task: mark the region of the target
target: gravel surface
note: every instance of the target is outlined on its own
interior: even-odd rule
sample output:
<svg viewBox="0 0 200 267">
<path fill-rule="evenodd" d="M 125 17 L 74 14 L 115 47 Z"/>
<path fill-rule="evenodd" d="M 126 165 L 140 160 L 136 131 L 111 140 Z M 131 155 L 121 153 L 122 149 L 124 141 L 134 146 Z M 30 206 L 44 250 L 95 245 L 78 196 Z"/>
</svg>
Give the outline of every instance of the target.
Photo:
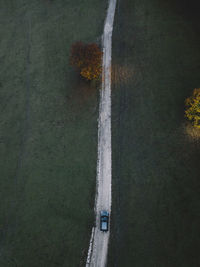
<svg viewBox="0 0 200 267">
<path fill-rule="evenodd" d="M 111 180 L 112 176 L 111 159 L 111 68 L 112 34 L 114 17 L 116 5 L 116 0 L 110 0 L 105 23 L 104 28 L 103 41 L 102 39 L 103 47 L 103 59 L 102 82 L 102 88 L 101 93 L 99 113 L 98 138 L 98 151 L 97 174 L 97 186 L 95 206 L 96 220 L 96 225 L 94 229 L 92 234 L 93 238 L 91 239 L 90 244 L 89 253 L 86 265 L 87 267 L 89 266 L 102 267 L 106 265 L 109 237 L 109 231 L 105 233 L 100 231 L 99 225 L 100 217 L 100 210 L 107 210 L 110 214 L 111 210 Z"/>
</svg>

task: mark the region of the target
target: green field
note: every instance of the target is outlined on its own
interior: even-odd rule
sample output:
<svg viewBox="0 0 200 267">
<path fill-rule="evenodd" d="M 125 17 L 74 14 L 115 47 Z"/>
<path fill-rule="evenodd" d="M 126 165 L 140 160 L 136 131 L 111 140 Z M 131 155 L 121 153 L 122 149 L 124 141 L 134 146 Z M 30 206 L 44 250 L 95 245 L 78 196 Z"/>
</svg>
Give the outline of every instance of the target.
<svg viewBox="0 0 200 267">
<path fill-rule="evenodd" d="M 80 40 L 84 42 L 100 42 L 107 5 L 107 0 L 58 0 L 54 1 L 46 0 L 0 0 L 0 129 L 0 267 L 44 267 L 63 266 L 68 267 L 83 266 L 87 252 L 93 218 L 93 211 L 96 174 L 98 97 L 99 85 L 84 82 L 69 65 L 69 54 L 71 43 Z"/>
<path fill-rule="evenodd" d="M 184 101 L 186 97 L 190 96 L 194 88 L 200 88 L 200 40 L 199 1 L 129 0 L 120 0 L 118 4 L 114 26 L 113 41 L 112 121 L 113 165 L 113 195 L 111 241 L 108 266 L 121 267 L 193 267 L 200 266 L 200 256 L 199 252 L 200 244 L 200 162 L 200 151 L 199 132 L 192 131 L 186 124 L 184 116 Z"/>
</svg>

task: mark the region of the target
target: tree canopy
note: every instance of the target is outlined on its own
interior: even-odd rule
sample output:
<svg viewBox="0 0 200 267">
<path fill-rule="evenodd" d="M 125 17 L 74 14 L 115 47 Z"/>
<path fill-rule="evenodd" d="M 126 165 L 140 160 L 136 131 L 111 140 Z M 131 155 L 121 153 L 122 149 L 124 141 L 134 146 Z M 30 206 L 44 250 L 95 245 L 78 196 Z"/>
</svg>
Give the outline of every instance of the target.
<svg viewBox="0 0 200 267">
<path fill-rule="evenodd" d="M 186 106 L 185 114 L 187 118 L 191 121 L 194 127 L 200 128 L 200 88 L 198 89 L 194 89 L 193 93 L 191 97 L 187 98 L 185 102 Z"/>
<path fill-rule="evenodd" d="M 85 44 L 81 42 L 77 42 L 72 45 L 71 50 L 70 61 L 71 65 L 77 68 L 80 73 L 82 77 L 86 78 L 88 80 L 96 80 L 100 77 L 102 69 L 101 63 L 102 61 L 102 54 L 101 50 L 98 46 L 97 44 L 93 43 L 89 44 Z"/>
</svg>

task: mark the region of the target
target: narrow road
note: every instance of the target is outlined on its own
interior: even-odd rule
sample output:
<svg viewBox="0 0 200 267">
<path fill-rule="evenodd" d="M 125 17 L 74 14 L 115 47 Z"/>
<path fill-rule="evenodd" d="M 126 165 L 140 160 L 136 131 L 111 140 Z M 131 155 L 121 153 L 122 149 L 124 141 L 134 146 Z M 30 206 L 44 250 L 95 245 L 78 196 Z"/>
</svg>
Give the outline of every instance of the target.
<svg viewBox="0 0 200 267">
<path fill-rule="evenodd" d="M 112 34 L 114 17 L 116 6 L 116 0 L 109 0 L 109 5 L 105 22 L 102 42 L 103 48 L 102 78 L 102 87 L 100 101 L 99 113 L 98 136 L 98 151 L 97 174 L 97 184 L 95 206 L 96 220 L 96 224 L 92 231 L 86 267 L 105 267 L 106 265 L 108 247 L 109 237 L 109 231 L 105 233 L 100 231 L 99 227 L 100 215 L 100 210 L 106 210 L 111 212 L 111 182 L 112 177 L 111 158 L 111 62 L 112 40 Z"/>
</svg>

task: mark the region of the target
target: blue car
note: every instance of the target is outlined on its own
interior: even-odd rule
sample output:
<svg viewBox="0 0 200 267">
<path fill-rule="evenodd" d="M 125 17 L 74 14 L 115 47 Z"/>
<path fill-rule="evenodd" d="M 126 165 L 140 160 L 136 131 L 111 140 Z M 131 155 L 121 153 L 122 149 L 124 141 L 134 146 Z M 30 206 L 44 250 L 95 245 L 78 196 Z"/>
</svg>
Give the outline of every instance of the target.
<svg viewBox="0 0 200 267">
<path fill-rule="evenodd" d="M 107 232 L 108 231 L 109 221 L 109 213 L 106 211 L 101 211 L 100 214 L 100 230 L 104 232 Z"/>
</svg>

